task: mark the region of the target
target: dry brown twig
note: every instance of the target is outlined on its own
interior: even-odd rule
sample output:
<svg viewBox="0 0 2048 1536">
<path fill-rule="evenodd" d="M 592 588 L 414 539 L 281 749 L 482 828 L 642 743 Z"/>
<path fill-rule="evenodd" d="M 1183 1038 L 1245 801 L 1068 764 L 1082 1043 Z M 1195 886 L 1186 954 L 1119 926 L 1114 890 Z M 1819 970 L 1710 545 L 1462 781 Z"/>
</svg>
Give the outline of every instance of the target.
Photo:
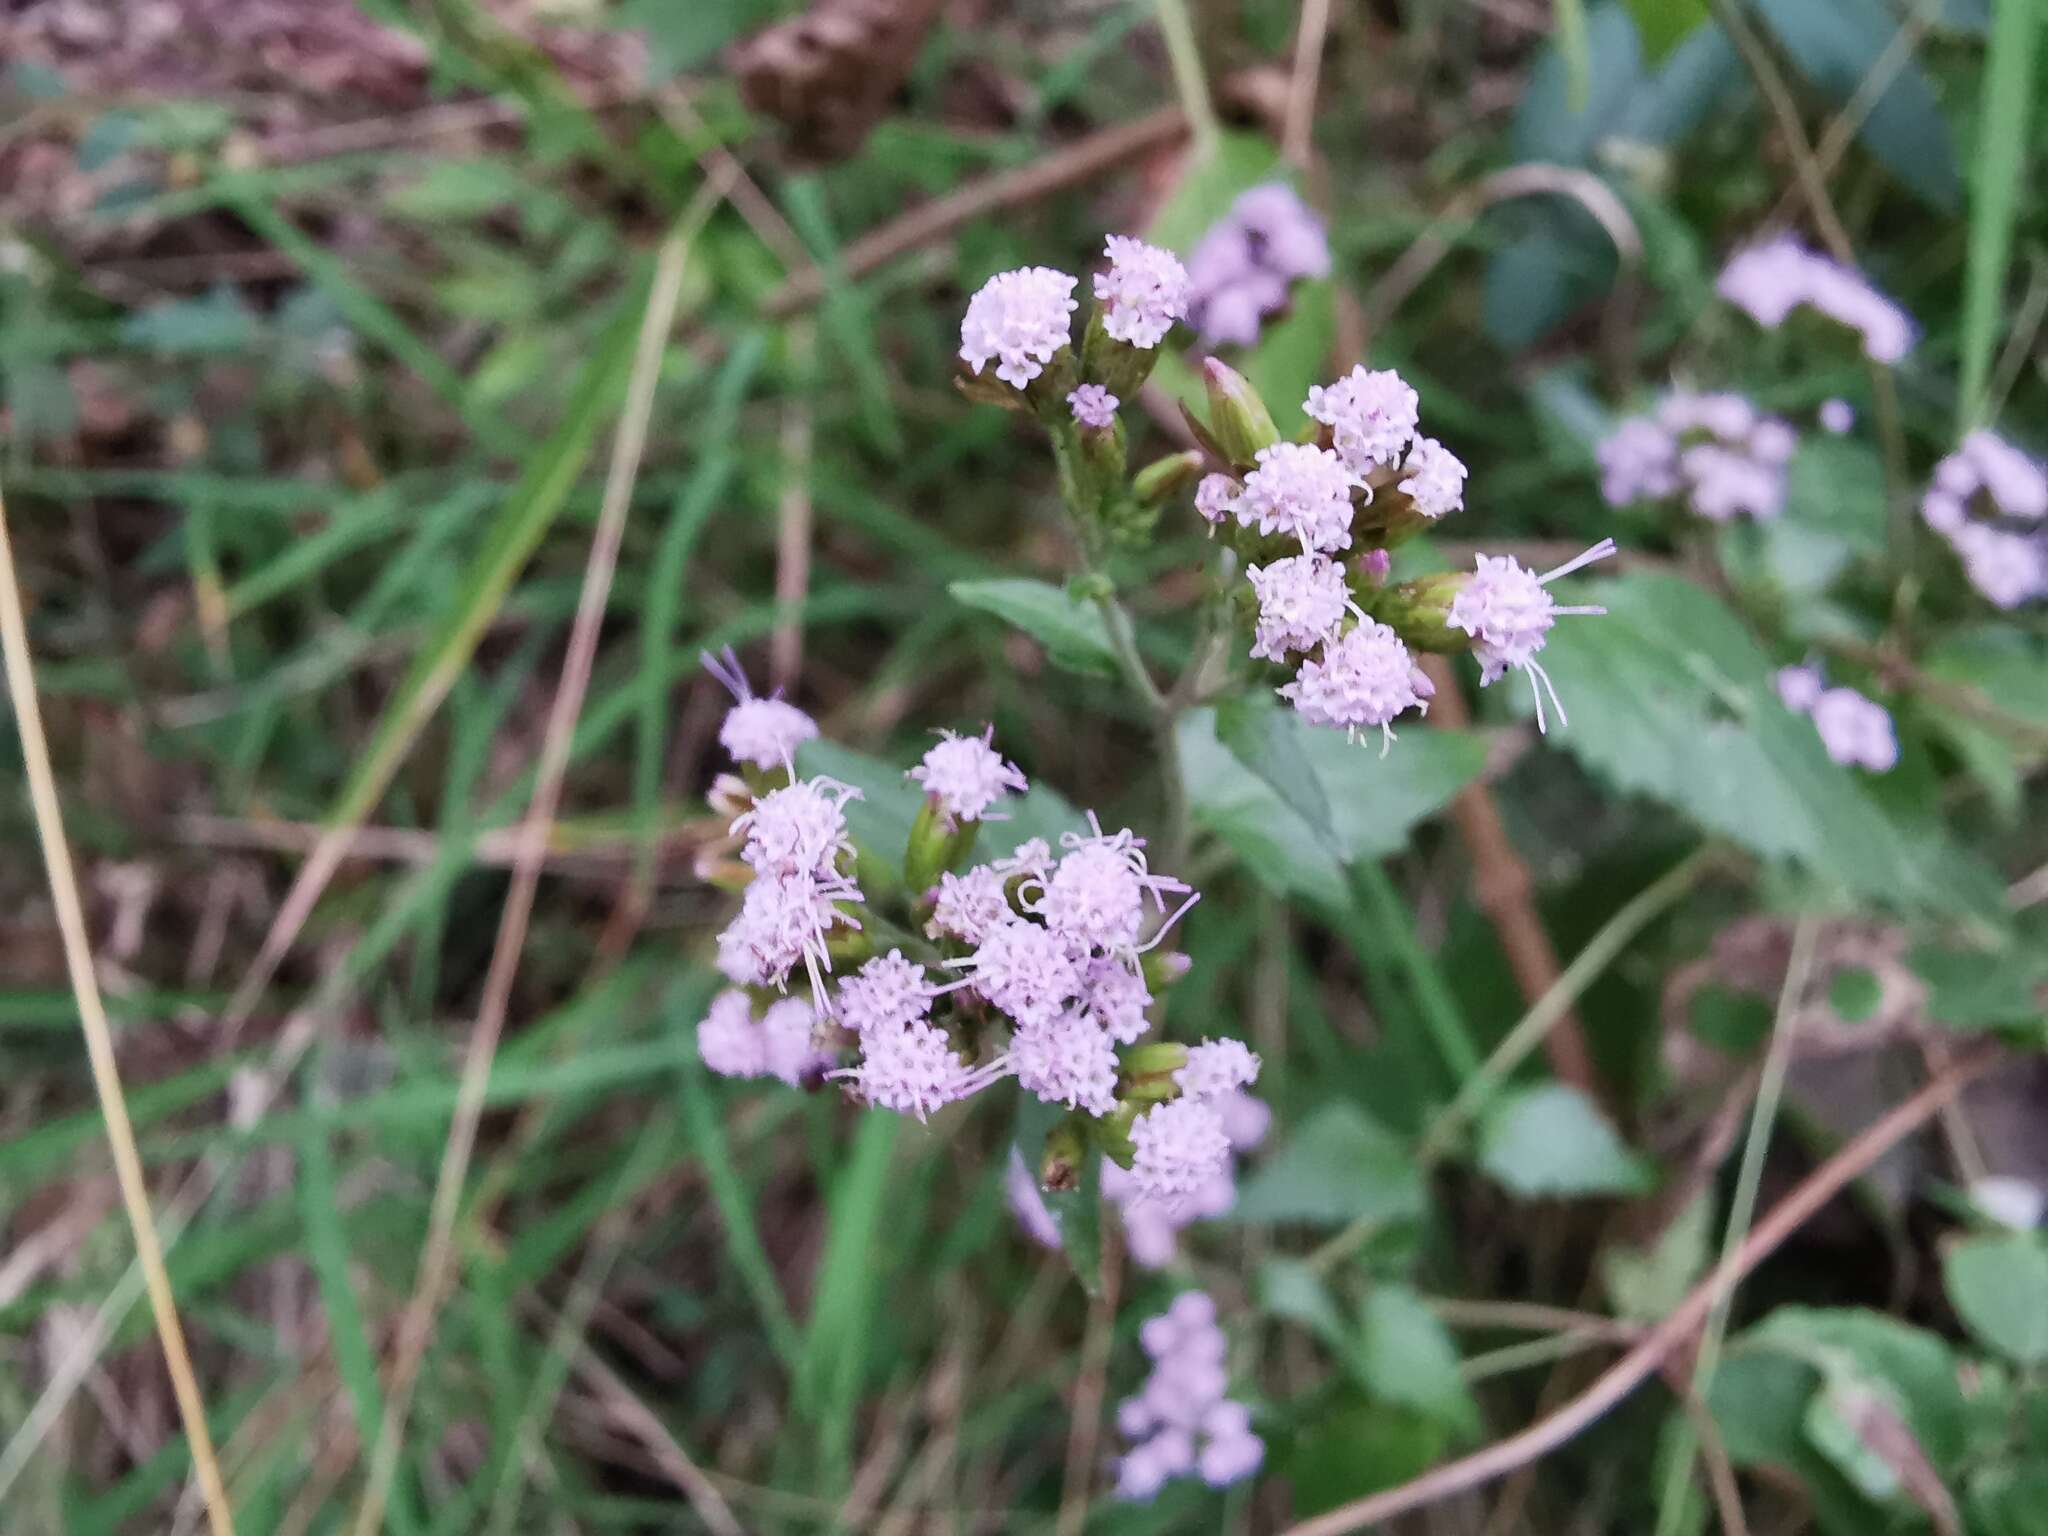
<svg viewBox="0 0 2048 1536">
<path fill-rule="evenodd" d="M 1721 1297 L 1832 1199 L 2000 1059 L 2000 1049 L 1990 1045 L 1975 1052 L 1926 1085 L 1835 1152 L 1753 1227 L 1748 1237 L 1616 1364 L 1561 1408 L 1518 1433 L 1386 1491 L 1357 1500 L 1287 1529 L 1283 1536 L 1344 1536 L 1488 1483 L 1561 1447 L 1625 1399 L 1700 1327 Z"/>
<path fill-rule="evenodd" d="M 28 779 L 33 812 L 63 943 L 64 953 L 120 1189 L 171 1384 L 214 1536 L 233 1536 L 234 1525 L 201 1394 L 177 1308 L 122 1085 L 110 1027 L 96 977 L 84 910 L 63 824 L 60 798 L 45 736 L 4 504 L 0 501 L 0 640 L 4 640 L 6 675 Z"/>
</svg>

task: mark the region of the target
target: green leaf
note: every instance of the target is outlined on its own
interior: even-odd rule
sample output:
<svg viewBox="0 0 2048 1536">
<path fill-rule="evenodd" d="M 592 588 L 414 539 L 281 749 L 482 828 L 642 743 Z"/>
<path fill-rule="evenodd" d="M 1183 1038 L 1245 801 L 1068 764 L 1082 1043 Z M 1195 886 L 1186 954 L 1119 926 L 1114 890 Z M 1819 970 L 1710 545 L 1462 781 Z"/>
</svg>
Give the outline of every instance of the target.
<svg viewBox="0 0 2048 1536">
<path fill-rule="evenodd" d="M 1413 1290 L 1397 1284 L 1378 1284 L 1367 1295 L 1361 1314 L 1357 1363 L 1364 1385 L 1378 1399 L 1419 1411 L 1460 1437 L 1476 1436 L 1481 1426 L 1477 1408 L 1460 1373 L 1460 1356 L 1446 1327 Z"/>
<path fill-rule="evenodd" d="M 1946 949 L 1930 943 L 1913 950 L 1909 964 L 1927 988 L 1927 1015 L 1950 1029 L 1963 1032 L 2038 1024 L 2048 1007 L 2048 953 L 2023 937 L 2001 950 Z"/>
<path fill-rule="evenodd" d="M 1182 768 L 1196 822 L 1231 845 L 1253 875 L 1276 891 L 1301 895 L 1338 910 L 1350 901 L 1345 865 L 1400 850 L 1414 824 L 1439 809 L 1482 770 L 1485 754 L 1483 742 L 1468 734 L 1425 728 L 1408 728 L 1385 759 L 1371 746 L 1351 743 L 1341 732 L 1309 726 L 1291 711 L 1271 710 L 1271 732 L 1290 734 L 1321 785 L 1330 810 L 1332 836 L 1322 835 L 1265 779 L 1245 766 L 1219 739 L 1216 709 L 1191 710 L 1177 726 Z"/>
<path fill-rule="evenodd" d="M 1921 666 L 1928 675 L 1969 689 L 2005 713 L 2048 729 L 2048 643 L 2007 626 L 1988 625 L 1947 634 L 1925 654 Z M 2019 818 L 2022 778 L 2044 755 L 2037 749 L 2024 748 L 1936 698 L 1923 697 L 1920 707 L 2008 821 Z"/>
<path fill-rule="evenodd" d="M 1627 9 L 1636 22 L 1645 54 L 1653 60 L 1661 58 L 1704 23 L 1709 13 L 1708 0 L 1627 0 Z"/>
<path fill-rule="evenodd" d="M 1116 676 L 1117 662 L 1104 618 L 1094 605 L 1078 599 L 1065 589 L 1026 577 L 954 581 L 947 590 L 962 604 L 993 614 L 1039 641 L 1054 665 L 1081 674 L 1108 677 Z"/>
<path fill-rule="evenodd" d="M 1785 710 L 1774 691 L 1775 668 L 1741 623 L 1712 595 L 1681 577 L 1637 571 L 1583 590 L 1608 607 L 1607 616 L 1566 622 L 1542 657 L 1571 718 L 1552 738 L 1616 787 L 1656 798 L 1765 858 L 1793 859 L 1853 892 L 1889 906 L 1978 906 L 1975 896 L 1962 893 L 1939 859 L 1903 837 L 1850 771 L 1831 762 L 1809 720 Z"/>
<path fill-rule="evenodd" d="M 1258 1270 L 1254 1293 L 1262 1313 L 1305 1327 L 1331 1346 L 1343 1348 L 1350 1333 L 1343 1317 L 1322 1278 L 1304 1261 L 1281 1258 L 1267 1259 Z"/>
<path fill-rule="evenodd" d="M 1274 141 L 1259 133 L 1229 130 L 1217 136 L 1207 157 L 1190 157 L 1180 179 L 1155 216 L 1145 236 L 1148 241 L 1186 256 L 1206 231 L 1227 214 L 1239 194 L 1268 180 L 1288 179 Z"/>
<path fill-rule="evenodd" d="M 1634 21 L 1622 4 L 1609 3 L 1596 6 L 1588 15 L 1584 42 L 1590 70 L 1590 89 L 1574 100 L 1571 65 L 1563 38 L 1555 38 L 1544 49 L 1529 77 L 1513 127 L 1513 148 L 1516 159 L 1582 166 L 1591 159 L 1596 146 L 1621 114 L 1643 77 L 1641 46 Z"/>
<path fill-rule="evenodd" d="M 1914 1437 L 1937 1468 L 1945 1471 L 1956 1465 L 1969 1446 L 1970 1413 L 1962 1391 L 1954 1351 L 1936 1335 L 1872 1311 L 1848 1308 L 1824 1308 L 1781 1307 L 1739 1337 L 1740 1344 L 1786 1352 L 1835 1374 L 1847 1373 L 1883 1383 L 1897 1400 Z"/>
<path fill-rule="evenodd" d="M 1598 1265 L 1605 1288 L 1620 1317 L 1648 1322 L 1662 1318 L 1677 1306 L 1706 1267 L 1712 1250 L 1714 1203 L 1710 1191 L 1702 1190 L 1646 1249 L 1613 1244 L 1600 1252 Z"/>
<path fill-rule="evenodd" d="M 1757 11 L 1801 75 L 1837 108 L 1848 104 L 1880 66 L 1890 71 L 1898 61 L 1888 57 L 1901 23 L 1877 0 L 1755 0 Z M 1928 78 L 1917 62 L 1907 57 L 1870 108 L 1857 135 L 1865 147 L 1920 199 L 1943 213 L 1955 210 L 1961 202 L 1961 184 L 1952 134 Z"/>
<path fill-rule="evenodd" d="M 2038 1365 L 2048 1360 L 2048 1242 L 2038 1233 L 2015 1232 L 1969 1237 L 1947 1245 L 1942 1254 L 1946 1292 L 1959 1317 L 1980 1342 L 2022 1365 Z"/>
<path fill-rule="evenodd" d="M 1326 838 L 1334 837 L 1330 804 L 1322 782 L 1297 733 L 1280 725 L 1281 712 L 1264 696 L 1243 695 L 1216 706 L 1216 736 L 1241 764 L 1253 772 L 1315 831 Z"/>
<path fill-rule="evenodd" d="M 1530 1197 L 1641 1193 L 1654 1182 L 1649 1164 L 1623 1144 L 1608 1121 L 1583 1093 L 1563 1083 L 1546 1083 L 1504 1094 L 1483 1111 L 1479 1132 L 1478 1163 L 1508 1191 Z"/>
<path fill-rule="evenodd" d="M 1316 1226 L 1339 1226 L 1361 1218 L 1383 1224 L 1420 1218 L 1427 1203 L 1421 1177 L 1403 1140 L 1349 1103 L 1331 1103 L 1317 1110 L 1253 1174 L 1241 1181 L 1236 1202 L 1225 1219 L 1242 1224 L 1298 1223 Z"/>
<path fill-rule="evenodd" d="M 1971 161 L 1969 238 L 1962 323 L 1961 387 L 1958 392 L 1959 428 L 1975 426 L 1984 413 L 1993 352 L 2004 330 L 2002 311 L 2014 229 L 2018 219 L 2029 138 L 2029 115 L 2041 91 L 2035 80 L 2045 16 L 2037 0 L 1995 0 L 1978 128 Z"/>
<path fill-rule="evenodd" d="M 1441 1457 L 1448 1436 L 1440 1423 L 1428 1416 L 1383 1404 L 1351 1402 L 1313 1416 L 1283 1464 L 1296 1516 L 1305 1518 L 1376 1491 L 1399 1485 L 1420 1474 Z"/>
</svg>

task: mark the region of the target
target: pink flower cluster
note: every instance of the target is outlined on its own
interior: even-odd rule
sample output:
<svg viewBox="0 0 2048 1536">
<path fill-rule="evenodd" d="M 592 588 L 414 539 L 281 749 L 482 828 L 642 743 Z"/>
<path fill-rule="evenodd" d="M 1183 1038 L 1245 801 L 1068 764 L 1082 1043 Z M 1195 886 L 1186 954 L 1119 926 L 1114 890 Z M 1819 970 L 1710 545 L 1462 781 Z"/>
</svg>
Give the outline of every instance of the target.
<svg viewBox="0 0 2048 1536">
<path fill-rule="evenodd" d="M 1876 773 L 1887 772 L 1897 764 L 1899 749 L 1892 718 L 1884 707 L 1850 687 L 1828 687 L 1819 666 L 1809 664 L 1782 668 L 1775 679 L 1780 699 L 1791 712 L 1810 715 L 1830 759 L 1844 766 L 1861 767 Z"/>
<path fill-rule="evenodd" d="M 1777 517 L 1784 507 L 1787 467 L 1797 445 L 1797 435 L 1785 421 L 1761 414 L 1745 397 L 1730 393 L 1697 394 L 1681 390 L 1665 396 L 1650 414 L 1625 419 L 1597 448 L 1603 497 L 1613 506 L 1682 496 L 1696 514 L 1723 523 L 1743 515 L 1762 520 Z"/>
<path fill-rule="evenodd" d="M 1274 182 L 1249 189 L 1238 197 L 1226 216 L 1202 235 L 1189 258 L 1189 317 L 1205 344 L 1250 346 L 1257 341 L 1263 321 L 1286 307 L 1293 282 L 1326 276 L 1332 264 L 1322 220 L 1284 183 Z"/>
<path fill-rule="evenodd" d="M 1214 528 L 1230 517 L 1244 530 L 1299 546 L 1300 552 L 1246 566 L 1258 607 L 1251 657 L 1283 663 L 1302 655 L 1294 680 L 1277 690 L 1310 723 L 1344 730 L 1355 740 L 1361 730 L 1379 729 L 1383 754 L 1394 739 L 1391 722 L 1409 710 L 1425 713 L 1434 688 L 1395 629 L 1368 616 L 1352 598 L 1349 577 L 1335 556 L 1352 545 L 1355 496 L 1366 502 L 1391 482 L 1431 522 L 1462 508 L 1466 467 L 1438 441 L 1420 435 L 1417 393 L 1394 371 L 1358 368 L 1331 385 L 1311 388 L 1303 410 L 1325 428 L 1331 446 L 1283 442 L 1261 450 L 1242 482 L 1222 473 L 1207 475 L 1195 489 L 1195 510 Z M 1512 558 L 1483 556 L 1449 609 L 1448 624 L 1473 636 L 1485 686 L 1510 669 L 1527 670 L 1537 680 L 1538 727 L 1547 726 L 1542 696 L 1549 679 L 1535 659 L 1557 615 L 1602 612 L 1599 608 L 1559 607 L 1545 590 L 1549 582 L 1613 552 L 1611 540 L 1541 577 L 1522 569 Z M 1359 577 L 1370 585 L 1385 579 L 1386 551 L 1373 549 L 1359 563 Z"/>
<path fill-rule="evenodd" d="M 1874 288 L 1860 273 L 1808 248 L 1790 235 L 1782 235 L 1739 251 L 1724 267 L 1717 280 L 1717 293 L 1767 328 L 1777 329 L 1795 308 L 1805 305 L 1859 334 L 1865 354 L 1882 365 L 1897 364 L 1912 347 L 1916 330 L 1910 317 L 1901 307 Z"/>
<path fill-rule="evenodd" d="M 1194 1474 L 1216 1488 L 1250 1477 L 1263 1462 L 1264 1444 L 1252 1430 L 1249 1408 L 1228 1396 L 1227 1342 L 1217 1322 L 1214 1304 L 1204 1292 L 1189 1291 L 1177 1296 L 1165 1312 L 1148 1320 L 1140 1330 L 1140 1344 L 1154 1364 L 1141 1390 L 1118 1405 L 1117 1426 L 1131 1446 L 1118 1461 L 1118 1494 L 1127 1500 L 1150 1501 L 1170 1479 Z"/>
<path fill-rule="evenodd" d="M 1117 1112 L 1122 1067 L 1118 1051 L 1148 1033 L 1151 996 L 1143 959 L 1197 899 L 1184 881 L 1150 870 L 1143 840 L 1127 829 L 1105 834 L 1091 814 L 1088 831 L 1063 834 L 1060 852 L 1033 838 L 1005 857 L 943 874 L 924 898 L 929 948 L 917 939 L 868 959 L 827 994 L 834 930 L 859 930 L 862 893 L 849 872 L 854 856 L 843 807 L 858 792 L 827 777 L 801 778 L 786 756 L 776 788 L 721 779 L 719 794 L 744 807 L 730 824 L 748 880 L 739 913 L 719 938 L 719 965 L 735 987 L 717 998 L 699 1030 L 700 1053 L 710 1069 L 732 1076 L 773 1075 L 791 1083 L 841 1079 L 869 1103 L 921 1119 L 1007 1076 L 1044 1102 L 1099 1118 Z M 1134 1119 L 1132 1187 L 1163 1204 L 1179 1202 L 1228 1172 L 1230 1142 L 1217 1101 L 1251 1085 L 1258 1059 L 1234 1040 L 1194 1046 L 1174 1085 L 1180 1095 Z M 946 732 L 908 776 L 921 785 L 952 836 L 990 819 L 1004 796 L 1028 788 L 1023 774 L 997 753 L 987 730 L 975 736 Z M 778 1000 L 756 1021 L 752 992 L 781 987 L 798 963 L 810 973 L 813 1003 Z M 731 663 L 719 674 L 736 695 L 735 713 L 755 706 Z M 1006 1024 L 1007 1036 L 984 1046 L 982 1034 Z"/>
<path fill-rule="evenodd" d="M 1021 390 L 1032 382 L 1070 341 L 1076 277 L 1049 267 L 1027 267 L 993 275 L 971 298 L 963 318 L 959 356 L 976 376 L 993 361 L 995 377 Z M 1159 345 L 1175 322 L 1188 314 L 1190 280 L 1180 261 L 1170 253 L 1130 237 L 1110 236 L 1106 243 L 1107 269 L 1093 278 L 1093 293 L 1101 307 L 1103 328 L 1111 337 L 1146 351 Z M 1088 425 L 1107 425 L 1100 417 L 1115 410 L 1115 398 L 1099 387 L 1077 400 L 1068 396 L 1076 417 Z"/>
<path fill-rule="evenodd" d="M 1989 431 L 1975 430 L 1955 450 L 1936 465 L 1932 484 L 1920 503 L 1923 520 L 1951 544 L 1972 583 L 1993 605 L 2009 609 L 2048 593 L 2048 470 L 2021 450 Z"/>
</svg>

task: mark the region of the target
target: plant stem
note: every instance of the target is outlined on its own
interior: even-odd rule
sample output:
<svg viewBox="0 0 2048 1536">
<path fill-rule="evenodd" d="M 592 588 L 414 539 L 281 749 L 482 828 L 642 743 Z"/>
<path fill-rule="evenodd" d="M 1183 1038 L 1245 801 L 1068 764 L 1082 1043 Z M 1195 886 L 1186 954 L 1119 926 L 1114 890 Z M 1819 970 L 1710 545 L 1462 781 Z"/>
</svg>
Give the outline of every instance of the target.
<svg viewBox="0 0 2048 1536">
<path fill-rule="evenodd" d="M 1219 129 L 1186 0 L 1156 0 L 1156 9 L 1181 104 L 1189 124 L 1198 158 L 1207 158 L 1217 141 Z"/>
<path fill-rule="evenodd" d="M 1800 920 L 1794 931 L 1791 950 L 1774 1017 L 1772 1034 L 1739 1169 L 1721 1252 L 1721 1263 L 1726 1266 L 1747 1236 L 1753 1219 L 1763 1165 L 1791 1060 L 1796 1015 L 1810 975 L 1817 938 L 1817 924 L 1811 917 Z M 1680 1430 L 1678 1446 L 1661 1493 L 1655 1536 L 1675 1536 L 1685 1506 L 1684 1491 L 1690 1479 L 1696 1448 L 1696 1435 L 1689 1423 Z M 1718 1363 L 1735 1288 L 1733 1281 L 1718 1295 L 1703 1330 L 1692 1376 L 1692 1392 L 1704 1402 Z"/>
<path fill-rule="evenodd" d="M 147 1184 L 126 1103 L 109 1024 L 94 967 L 84 909 L 63 826 L 61 806 L 36 691 L 23 607 L 6 522 L 4 502 L 0 502 L 0 640 L 4 640 L 5 669 L 28 779 L 31 800 L 68 969 L 116 1173 L 191 1458 L 214 1536 L 233 1536 L 235 1525 L 150 1205 Z"/>
</svg>

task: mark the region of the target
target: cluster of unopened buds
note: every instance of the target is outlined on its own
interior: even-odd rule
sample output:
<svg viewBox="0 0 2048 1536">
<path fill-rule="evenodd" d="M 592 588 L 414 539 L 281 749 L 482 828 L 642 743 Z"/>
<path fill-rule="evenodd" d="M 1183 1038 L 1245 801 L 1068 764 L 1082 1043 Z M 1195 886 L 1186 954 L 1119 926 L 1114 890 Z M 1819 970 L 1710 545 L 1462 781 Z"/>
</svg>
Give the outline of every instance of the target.
<svg viewBox="0 0 2048 1536">
<path fill-rule="evenodd" d="M 856 851 L 845 810 L 861 792 L 826 776 L 800 776 L 794 753 L 817 733 L 809 718 L 781 699 L 753 697 L 731 658 L 705 660 L 735 696 L 719 737 L 740 770 L 714 785 L 713 806 L 730 817 L 733 843 L 706 857 L 706 875 L 743 886 L 740 910 L 718 939 L 718 965 L 733 987 L 715 997 L 699 1030 L 700 1057 L 713 1071 L 812 1087 L 837 1081 L 865 1103 L 922 1119 L 1005 1078 L 1067 1114 L 1049 1138 L 1043 1176 L 1069 1184 L 1093 1146 L 1112 1157 L 1133 1194 L 1173 1210 L 1230 1177 L 1231 1111 L 1258 1074 L 1258 1058 L 1236 1039 L 1184 1044 L 1149 1040 L 1154 992 L 1186 972 L 1186 959 L 1158 948 L 1197 897 L 1183 881 L 1149 868 L 1144 841 L 1126 829 L 1106 834 L 1095 820 L 1062 836 L 1059 852 L 1037 837 L 983 863 L 968 862 L 985 824 L 1001 823 L 1003 803 L 1028 785 L 982 735 L 945 734 L 905 776 L 925 791 L 905 849 Z M 892 890 L 863 890 L 856 868 L 885 870 Z M 801 970 L 809 997 L 782 995 Z"/>
<path fill-rule="evenodd" d="M 2048 595 L 2048 471 L 2023 451 L 1987 430 L 1967 434 L 1958 448 L 1935 466 L 1931 485 L 1920 503 L 1923 522 L 1950 543 L 1974 586 L 1995 606 L 2008 609 Z"/>
<path fill-rule="evenodd" d="M 1559 605 L 1549 584 L 1615 551 L 1610 539 L 1546 573 L 1525 568 L 1512 556 L 1478 555 L 1474 569 L 1391 583 L 1391 549 L 1463 507 L 1466 466 L 1420 427 L 1418 394 L 1396 372 L 1363 368 L 1307 393 L 1304 431 L 1285 441 L 1251 383 L 1213 357 L 1201 364 L 1210 408 L 1206 422 L 1183 412 L 1199 447 L 1158 461 L 1125 482 L 1125 440 L 1116 409 L 1145 381 L 1172 326 L 1188 317 L 1192 284 L 1174 255 L 1136 240 L 1111 236 L 1082 343 L 1072 345 L 1075 278 L 1042 267 L 1000 273 L 974 294 L 963 321 L 961 355 L 972 373 L 964 386 L 974 397 L 1037 413 L 1053 436 L 1064 491 L 1084 541 L 1108 542 L 1148 523 L 1168 494 L 1192 482 L 1194 509 L 1231 551 L 1226 570 L 1242 565 L 1247 584 L 1224 596 L 1251 619 L 1250 659 L 1294 669 L 1279 693 L 1311 724 L 1393 739 L 1392 723 L 1407 711 L 1425 712 L 1434 690 L 1415 653 L 1472 651 L 1485 686 L 1514 669 L 1530 674 L 1539 728 L 1547 727 L 1545 693 L 1561 724 L 1565 715 L 1538 657 L 1558 616 L 1602 612 L 1601 608 Z"/>
</svg>

